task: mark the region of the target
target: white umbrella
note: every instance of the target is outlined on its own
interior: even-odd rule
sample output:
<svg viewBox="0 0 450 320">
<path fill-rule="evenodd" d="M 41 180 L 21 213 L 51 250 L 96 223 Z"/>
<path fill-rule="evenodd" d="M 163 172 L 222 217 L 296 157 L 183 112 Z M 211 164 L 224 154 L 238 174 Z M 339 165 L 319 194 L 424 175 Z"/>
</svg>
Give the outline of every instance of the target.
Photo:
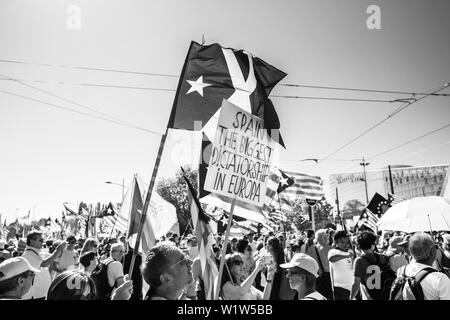
<svg viewBox="0 0 450 320">
<path fill-rule="evenodd" d="M 434 196 L 430 196 L 426 197 L 417 197 L 397 204 L 387 210 L 377 223 L 380 230 L 386 230 L 401 231 L 409 233 L 424 231 L 450 231 L 450 200 L 442 197 Z"/>
</svg>

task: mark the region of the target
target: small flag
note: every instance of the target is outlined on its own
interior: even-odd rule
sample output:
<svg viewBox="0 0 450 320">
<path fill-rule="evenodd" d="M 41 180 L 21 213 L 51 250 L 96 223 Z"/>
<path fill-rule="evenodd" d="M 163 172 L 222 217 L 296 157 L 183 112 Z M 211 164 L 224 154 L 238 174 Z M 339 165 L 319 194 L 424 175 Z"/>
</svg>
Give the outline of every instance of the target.
<svg viewBox="0 0 450 320">
<path fill-rule="evenodd" d="M 366 208 L 379 217 L 380 217 L 389 209 L 390 205 L 387 199 L 386 199 L 378 193 L 375 193 L 375 194 L 369 203 Z"/>
<path fill-rule="evenodd" d="M 379 219 L 375 214 L 368 209 L 367 209 L 361 214 L 358 226 L 364 226 L 370 229 L 376 234 L 378 230 L 377 223 Z"/>
</svg>

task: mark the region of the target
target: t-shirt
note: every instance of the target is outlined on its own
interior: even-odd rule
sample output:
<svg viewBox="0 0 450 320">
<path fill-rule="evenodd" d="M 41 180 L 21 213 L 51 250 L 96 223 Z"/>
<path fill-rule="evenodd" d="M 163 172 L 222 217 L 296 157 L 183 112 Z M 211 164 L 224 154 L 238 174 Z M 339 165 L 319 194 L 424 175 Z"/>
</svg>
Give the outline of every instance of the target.
<svg viewBox="0 0 450 320">
<path fill-rule="evenodd" d="M 111 287 L 113 287 L 115 284 L 117 279 L 124 276 L 122 264 L 118 261 L 112 261 L 108 266 L 107 272 L 108 278 L 108 282 Z"/>
<path fill-rule="evenodd" d="M 328 257 L 328 253 L 330 249 L 330 247 L 324 247 L 320 245 L 313 245 L 308 248 L 307 254 L 313 258 L 315 259 L 318 264 L 320 272 L 320 274 L 323 272 L 329 272 Z M 320 257 L 318 257 L 317 253 L 318 253 Z"/>
<path fill-rule="evenodd" d="M 27 246 L 26 250 L 22 255 L 30 264 L 33 267 L 40 270 L 40 272 L 36 274 L 34 279 L 33 284 L 30 290 L 27 294 L 21 298 L 25 300 L 30 299 L 36 299 L 46 297 L 49 288 L 51 283 L 50 273 L 47 267 L 42 267 L 41 269 L 41 264 L 47 256 L 42 253 L 38 249 Z"/>
<path fill-rule="evenodd" d="M 319 293 L 319 292 L 316 291 L 314 292 L 310 294 L 309 294 L 302 299 L 300 300 L 327 300 L 324 296 Z"/>
<path fill-rule="evenodd" d="M 375 253 L 367 254 L 363 253 L 361 257 L 356 258 L 354 265 L 354 276 L 361 278 L 361 294 L 362 300 L 371 300 L 367 290 L 377 289 L 381 289 L 381 271 L 380 266 L 375 262 L 379 261 L 379 263 L 388 263 L 386 256 L 380 255 Z M 379 258 L 377 261 L 377 254 Z"/>
<path fill-rule="evenodd" d="M 450 280 L 444 273 L 438 272 L 434 272 L 429 274 L 420 282 L 424 295 L 424 300 L 450 300 Z M 403 268 L 400 268 L 397 272 L 397 276 L 402 276 L 405 267 L 405 272 L 406 276 L 414 276 L 421 270 L 431 266 L 415 262 L 413 262 Z"/>
<path fill-rule="evenodd" d="M 337 261 L 329 263 L 330 267 L 331 278 L 335 287 L 345 288 L 343 289 L 351 290 L 353 283 L 354 278 L 353 275 L 353 261 L 351 257 L 341 259 Z M 330 259 L 334 256 L 347 254 L 347 252 L 341 250 L 336 248 L 332 248 L 328 254 L 328 259 Z"/>
<path fill-rule="evenodd" d="M 263 296 L 263 293 L 259 290 L 252 286 L 246 291 L 244 292 L 240 286 L 231 283 L 231 281 L 227 281 L 224 285 L 222 289 L 223 299 L 226 300 L 262 300 Z"/>
</svg>

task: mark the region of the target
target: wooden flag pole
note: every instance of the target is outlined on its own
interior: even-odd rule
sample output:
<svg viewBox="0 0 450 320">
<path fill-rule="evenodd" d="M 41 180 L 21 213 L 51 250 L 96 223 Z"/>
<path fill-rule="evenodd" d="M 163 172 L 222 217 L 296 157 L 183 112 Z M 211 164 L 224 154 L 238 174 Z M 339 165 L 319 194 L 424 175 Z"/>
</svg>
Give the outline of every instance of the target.
<svg viewBox="0 0 450 320">
<path fill-rule="evenodd" d="M 214 296 L 214 300 L 218 300 L 221 287 L 221 282 L 222 276 L 225 260 L 226 251 L 229 238 L 230 231 L 232 223 L 234 208 L 235 208 L 236 198 L 233 198 L 232 204 L 230 210 L 228 223 L 225 235 L 225 239 L 222 247 L 221 258 L 219 269 L 218 279 L 217 284 L 216 291 Z"/>
<path fill-rule="evenodd" d="M 152 192 L 155 182 L 161 158 L 165 143 L 168 131 L 167 128 L 165 134 L 161 136 L 161 140 L 159 149 L 152 175 L 146 196 L 141 218 L 134 248 L 130 265 L 129 274 L 131 278 L 131 274 L 132 276 L 136 256 L 139 250 L 140 240 L 142 233 L 144 224 L 146 220 L 146 216 Z"/>
</svg>

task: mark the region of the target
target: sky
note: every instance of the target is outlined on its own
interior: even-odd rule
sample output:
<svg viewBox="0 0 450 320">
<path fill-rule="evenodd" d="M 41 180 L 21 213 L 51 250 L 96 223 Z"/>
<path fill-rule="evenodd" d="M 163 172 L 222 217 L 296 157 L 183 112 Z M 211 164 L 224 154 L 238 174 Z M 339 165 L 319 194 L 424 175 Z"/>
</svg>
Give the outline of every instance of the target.
<svg viewBox="0 0 450 320">
<path fill-rule="evenodd" d="M 150 179 L 159 145 L 160 135 L 165 131 L 180 73 L 190 42 L 205 39 L 205 44 L 219 43 L 223 46 L 246 50 L 288 74 L 281 83 L 313 86 L 369 89 L 423 93 L 439 87 L 450 80 L 450 2 L 446 0 L 419 1 L 413 0 L 378 1 L 347 0 L 225 1 L 119 1 L 115 0 L 51 1 L 0 0 L 0 71 L 0 76 L 28 81 L 0 80 L 0 213 L 12 220 L 31 211 L 38 217 L 60 216 L 63 202 L 120 202 L 123 187 L 105 181 L 129 185 L 135 172 L 147 183 Z M 318 164 L 310 161 L 297 161 L 306 158 L 323 159 L 393 112 L 402 103 L 341 101 L 272 97 L 280 119 L 286 150 L 281 150 L 279 164 L 282 169 L 321 176 L 328 194 L 327 181 L 329 174 L 362 170 L 357 159 L 369 159 L 367 170 L 375 170 L 390 164 L 427 165 L 450 163 L 450 126 L 407 145 L 372 159 L 376 155 L 448 124 L 450 119 L 450 97 L 431 96 L 413 104 L 376 128 Z M 287 96 L 390 100 L 411 97 L 408 95 L 278 86 L 271 95 Z M 145 131 L 90 117 L 60 107 L 93 114 L 92 108 L 150 131 Z M 366 23 L 370 15 L 366 11 L 370 5 L 379 5 L 381 29 L 370 30 Z M 136 74 L 56 67 L 58 65 L 134 71 L 148 74 Z M 88 86 L 82 84 L 95 84 L 166 89 L 158 90 Z M 74 29 L 72 5 L 79 9 L 79 29 Z M 45 94 L 24 84 L 49 92 L 66 100 Z M 147 73 L 156 73 L 170 76 L 155 76 Z M 449 88 L 439 92 L 450 94 Z M 3 60 L 27 62 L 12 63 Z"/>
</svg>

